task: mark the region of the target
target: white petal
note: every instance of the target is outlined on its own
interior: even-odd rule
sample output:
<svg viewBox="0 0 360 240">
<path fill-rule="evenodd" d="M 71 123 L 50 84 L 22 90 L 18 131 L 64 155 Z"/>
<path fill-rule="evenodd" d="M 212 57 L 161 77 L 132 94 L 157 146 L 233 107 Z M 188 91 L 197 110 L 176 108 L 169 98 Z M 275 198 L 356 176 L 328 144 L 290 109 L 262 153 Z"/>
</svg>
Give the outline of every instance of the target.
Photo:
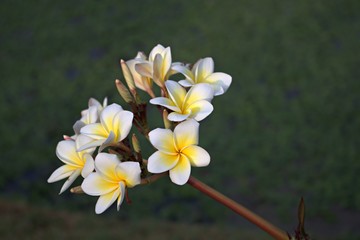
<svg viewBox="0 0 360 240">
<path fill-rule="evenodd" d="M 124 182 L 120 182 L 119 185 L 120 192 L 119 195 L 117 202 L 117 211 L 121 210 L 120 209 L 120 206 L 122 203 L 124 199 L 124 197 L 126 193 L 125 190 L 126 192 L 126 188 Z"/>
<path fill-rule="evenodd" d="M 88 143 L 81 146 L 77 149 L 78 152 L 87 151 L 85 152 L 89 151 L 93 151 L 94 149 L 95 148 L 102 145 L 104 143 L 106 139 L 101 139 L 99 140 L 94 140 Z"/>
<path fill-rule="evenodd" d="M 95 142 L 94 141 L 94 139 L 85 135 L 82 134 L 78 135 L 78 136 L 75 141 L 76 147 L 76 149 L 80 149 L 83 146 L 89 143 Z M 92 149 L 88 149 L 84 152 L 86 152 L 90 154 L 92 154 L 95 150 L 95 148 L 90 148 Z M 78 152 L 80 151 L 78 150 L 77 150 Z"/>
<path fill-rule="evenodd" d="M 75 181 L 78 176 L 80 175 L 81 169 L 76 169 L 78 170 L 73 171 L 71 175 L 69 177 L 65 182 L 62 187 L 59 194 L 63 193 L 63 192 L 69 188 L 71 184 Z"/>
<path fill-rule="evenodd" d="M 153 67 L 152 63 L 146 62 L 140 62 L 142 63 L 137 63 L 135 64 L 135 68 L 136 72 L 145 77 L 152 78 L 153 76 Z"/>
<path fill-rule="evenodd" d="M 170 69 L 168 73 L 168 76 L 171 76 L 175 74 L 179 73 L 179 72 L 172 68 L 175 66 L 184 66 L 184 64 L 180 62 L 173 62 L 171 65 Z"/>
<path fill-rule="evenodd" d="M 214 87 L 215 91 L 214 95 L 220 95 L 225 92 L 226 92 L 232 81 L 232 77 L 225 73 L 217 72 L 208 76 L 204 81 L 205 82 L 219 87 Z"/>
<path fill-rule="evenodd" d="M 190 80 L 184 79 L 186 80 L 181 80 L 178 82 L 181 86 L 186 87 L 190 87 L 194 85 L 195 84 L 190 81 Z"/>
<path fill-rule="evenodd" d="M 109 132 L 112 130 L 113 122 L 115 116 L 118 112 L 123 111 L 122 107 L 120 105 L 113 103 L 102 110 L 100 118 L 101 123 L 105 129 Z"/>
<path fill-rule="evenodd" d="M 86 125 L 83 121 L 79 120 L 78 121 L 77 120 L 73 126 L 73 129 L 76 135 L 80 134 L 80 129 Z"/>
<path fill-rule="evenodd" d="M 171 53 L 171 49 L 172 48 L 168 47 L 167 48 L 166 47 L 162 53 L 162 76 L 165 77 L 165 76 L 170 69 L 171 68 L 172 58 Z"/>
<path fill-rule="evenodd" d="M 154 173 L 160 173 L 165 172 L 171 169 L 178 163 L 179 155 L 172 155 L 166 154 L 162 152 L 158 151 L 157 151 L 151 155 L 148 159 L 148 163 L 147 167 L 149 172 Z"/>
<path fill-rule="evenodd" d="M 73 166 L 78 167 L 82 166 L 82 162 L 77 152 L 75 141 L 71 140 L 63 140 L 58 143 L 56 150 L 56 154 L 59 159 L 66 164 Z"/>
<path fill-rule="evenodd" d="M 48 183 L 52 183 L 63 179 L 69 177 L 77 168 L 74 167 L 69 165 L 63 165 L 55 170 L 48 179 L 47 181 Z"/>
<path fill-rule="evenodd" d="M 171 99 L 174 103 L 175 105 L 181 109 L 186 95 L 186 90 L 180 85 L 176 82 L 171 80 L 167 80 L 165 83 L 167 89 Z"/>
<path fill-rule="evenodd" d="M 99 117 L 99 113 L 98 109 L 102 108 L 101 104 L 100 106 L 97 107 L 93 106 L 89 107 L 89 111 L 87 115 L 85 116 L 87 116 L 87 120 L 85 122 L 86 124 L 95 123 L 97 122 Z"/>
<path fill-rule="evenodd" d="M 80 120 L 86 124 L 94 123 L 97 122 L 99 116 L 98 113 L 98 107 L 96 106 L 90 106 L 88 110 L 85 113 Z M 99 105 L 101 108 L 100 102 Z"/>
<path fill-rule="evenodd" d="M 95 209 L 96 214 L 100 214 L 102 213 L 114 203 L 119 196 L 120 192 L 120 190 L 118 187 L 116 190 L 106 194 L 100 196 L 96 204 Z"/>
<path fill-rule="evenodd" d="M 190 105 L 196 102 L 196 101 L 203 100 L 211 101 L 214 95 L 213 89 L 209 84 L 203 83 L 199 83 L 201 84 L 197 84 L 191 87 L 186 95 L 185 99 L 184 108 L 186 108 Z"/>
<path fill-rule="evenodd" d="M 203 60 L 204 59 L 199 59 L 193 66 L 191 72 L 192 70 L 192 72 L 195 78 L 196 77 L 197 75 L 198 69 L 200 64 Z M 196 79 L 195 79 L 195 83 L 196 83 Z"/>
<path fill-rule="evenodd" d="M 93 196 L 98 196 L 106 194 L 115 190 L 118 188 L 118 182 L 110 182 L 105 180 L 99 173 L 95 172 L 93 172 L 88 175 L 84 180 L 81 185 L 82 190 L 87 194 Z"/>
<path fill-rule="evenodd" d="M 100 102 L 94 98 L 90 98 L 88 102 L 88 104 L 89 108 L 93 106 L 97 107 L 95 108 L 100 108 L 102 107 Z"/>
<path fill-rule="evenodd" d="M 101 109 L 101 110 L 106 107 L 107 107 L 108 103 L 108 100 L 106 96 L 103 101 L 103 105 Z"/>
<path fill-rule="evenodd" d="M 176 126 L 174 130 L 174 137 L 176 145 L 179 151 L 186 147 L 190 145 L 196 145 L 198 144 L 199 124 L 199 123 L 192 119 L 189 119 L 185 121 Z"/>
<path fill-rule="evenodd" d="M 165 61 L 163 58 L 164 57 L 160 54 L 156 54 L 155 57 L 153 64 L 153 80 L 156 84 L 162 88 L 164 87 L 164 82 L 166 79 L 166 75 L 168 71 L 166 68 Z"/>
<path fill-rule="evenodd" d="M 210 115 L 213 110 L 213 105 L 209 102 L 205 100 L 200 100 L 202 101 L 198 101 L 187 107 L 191 110 L 191 115 L 190 117 L 195 119 L 196 121 L 200 121 L 207 117 L 209 115 Z"/>
<path fill-rule="evenodd" d="M 140 176 L 141 172 L 141 170 L 140 166 L 138 162 L 132 162 L 128 161 L 130 162 L 123 162 L 117 165 L 116 169 L 116 173 L 119 179 L 123 179 L 123 180 L 126 184 L 127 187 L 133 187 L 136 185 L 140 184 L 141 180 Z"/>
<path fill-rule="evenodd" d="M 104 141 L 103 142 L 100 146 L 98 150 L 98 152 L 100 152 L 108 146 L 111 145 L 111 144 L 116 142 L 116 138 L 115 140 L 116 137 L 113 131 L 110 131 L 110 132 L 107 139 Z"/>
<path fill-rule="evenodd" d="M 126 61 L 126 64 L 130 70 L 134 80 L 135 84 L 136 87 L 140 89 L 145 91 L 146 90 L 144 86 L 143 77 L 143 76 L 138 73 L 135 69 L 135 64 L 139 63 L 141 62 L 137 59 L 131 59 L 133 60 Z"/>
<path fill-rule="evenodd" d="M 109 181 L 117 182 L 118 181 L 115 169 L 120 162 L 119 158 L 114 154 L 102 153 L 100 153 L 96 156 L 95 161 L 95 168 L 98 173 L 105 179 Z"/>
<path fill-rule="evenodd" d="M 192 82 L 194 78 L 194 76 L 190 70 L 186 66 L 182 65 L 174 65 L 173 64 L 172 69 L 179 73 L 183 74 L 189 82 Z"/>
<path fill-rule="evenodd" d="M 218 96 L 224 94 L 225 92 L 224 88 L 221 87 L 223 86 L 217 85 L 212 85 L 212 86 L 214 90 L 214 96 Z"/>
<path fill-rule="evenodd" d="M 190 176 L 191 170 L 191 166 L 189 160 L 184 156 L 182 156 L 176 166 L 169 171 L 169 175 L 172 182 L 178 185 L 184 185 L 188 180 Z"/>
<path fill-rule="evenodd" d="M 210 161 L 210 156 L 206 150 L 198 146 L 192 145 L 191 145 L 182 150 L 182 154 L 185 154 L 186 156 L 189 160 L 192 166 L 201 167 L 209 165 Z"/>
<path fill-rule="evenodd" d="M 85 163 L 81 172 L 82 177 L 85 178 L 92 172 L 93 172 L 95 167 L 94 162 L 94 160 L 90 154 L 86 153 L 87 154 L 84 154 L 83 158 L 85 159 Z"/>
<path fill-rule="evenodd" d="M 199 83 L 203 80 L 209 75 L 213 73 L 214 69 L 214 62 L 212 58 L 208 57 L 206 58 L 204 58 L 199 64 L 196 78 L 197 83 Z"/>
<path fill-rule="evenodd" d="M 150 102 L 151 104 L 163 106 L 171 110 L 176 111 L 180 111 L 180 110 L 169 98 L 161 97 L 157 97 L 150 100 Z"/>
<path fill-rule="evenodd" d="M 136 56 L 135 59 L 138 60 L 146 60 L 147 57 L 146 56 L 143 52 L 139 51 Z"/>
<path fill-rule="evenodd" d="M 174 141 L 173 132 L 169 129 L 164 129 L 158 128 L 149 132 L 149 138 L 152 145 L 159 150 L 166 153 L 171 154 L 176 154 L 176 150 L 174 145 Z"/>
<path fill-rule="evenodd" d="M 118 114 L 119 123 L 118 121 L 117 123 L 117 117 L 115 122 L 114 120 L 114 125 L 118 124 L 119 126 L 119 137 L 117 140 L 117 141 L 121 141 L 126 138 L 130 131 L 132 126 L 133 118 L 133 113 L 129 111 L 123 111 Z"/>
<path fill-rule="evenodd" d="M 161 54 L 164 50 L 165 48 L 160 44 L 159 44 L 155 46 L 151 51 L 149 55 L 149 61 L 153 62 L 155 58 L 156 54 Z"/>
<path fill-rule="evenodd" d="M 105 139 L 108 137 L 108 133 L 107 129 L 104 128 L 102 124 L 98 123 L 92 123 L 94 124 L 89 124 L 80 129 L 80 133 L 92 138 L 95 140 Z"/>
<path fill-rule="evenodd" d="M 168 120 L 175 122 L 180 122 L 186 120 L 191 114 L 191 112 L 187 114 L 183 114 L 176 112 L 171 112 L 168 116 Z"/>
</svg>

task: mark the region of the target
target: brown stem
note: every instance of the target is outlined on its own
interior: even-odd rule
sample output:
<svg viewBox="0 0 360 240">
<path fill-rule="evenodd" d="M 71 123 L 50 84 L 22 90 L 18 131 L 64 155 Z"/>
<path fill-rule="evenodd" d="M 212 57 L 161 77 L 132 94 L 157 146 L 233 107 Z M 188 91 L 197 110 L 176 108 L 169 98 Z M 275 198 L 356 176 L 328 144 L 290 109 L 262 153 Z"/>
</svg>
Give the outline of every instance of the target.
<svg viewBox="0 0 360 240">
<path fill-rule="evenodd" d="M 155 181 L 164 176 L 168 175 L 168 172 L 163 172 L 165 173 L 155 174 L 149 177 L 142 179 L 141 180 L 141 184 L 144 185 L 149 184 Z"/>
<path fill-rule="evenodd" d="M 198 190 L 224 205 L 245 218 L 259 227 L 269 234 L 275 239 L 283 240 L 287 240 L 289 239 L 285 232 L 276 227 L 261 217 L 246 208 L 240 204 L 227 197 L 219 192 L 191 176 L 190 177 L 187 183 Z"/>
<path fill-rule="evenodd" d="M 117 147 L 122 150 L 129 154 L 132 154 L 132 150 L 126 145 L 125 146 L 124 142 L 119 142 L 113 145 L 113 146 Z"/>
</svg>

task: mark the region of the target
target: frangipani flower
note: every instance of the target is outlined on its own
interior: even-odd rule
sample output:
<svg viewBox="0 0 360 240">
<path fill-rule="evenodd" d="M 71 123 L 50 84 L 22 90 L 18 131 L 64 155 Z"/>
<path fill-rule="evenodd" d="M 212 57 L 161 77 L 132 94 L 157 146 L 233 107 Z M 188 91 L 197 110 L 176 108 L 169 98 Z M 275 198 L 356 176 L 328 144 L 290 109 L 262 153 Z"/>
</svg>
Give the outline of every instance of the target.
<svg viewBox="0 0 360 240">
<path fill-rule="evenodd" d="M 135 68 L 137 72 L 141 75 L 145 77 L 152 78 L 155 83 L 160 87 L 164 87 L 164 83 L 168 78 L 170 73 L 172 62 L 171 50 L 170 47 L 165 48 L 159 44 L 154 47 L 150 53 L 148 61 L 140 63 L 135 64 Z"/>
<path fill-rule="evenodd" d="M 81 187 L 86 194 L 94 196 L 100 196 L 95 207 L 95 211 L 98 215 L 103 212 L 117 200 L 117 209 L 118 211 L 125 195 L 126 187 L 130 188 L 140 183 L 141 179 L 140 176 L 141 170 L 138 162 L 121 162 L 115 154 L 100 153 L 96 156 L 95 165 L 96 172 L 91 173 L 88 177 L 85 178 L 81 186 Z"/>
<path fill-rule="evenodd" d="M 158 128 L 151 131 L 149 134 L 150 141 L 154 147 L 159 149 L 148 158 L 148 171 L 152 173 L 159 173 L 169 171 L 169 175 L 172 182 L 179 185 L 185 184 L 188 180 L 190 176 L 191 166 L 201 167 L 209 165 L 210 157 L 207 151 L 197 145 L 198 143 L 199 123 L 192 119 L 189 119 L 176 126 L 173 133 L 170 129 L 162 129 Z"/>
<path fill-rule="evenodd" d="M 82 116 L 80 120 L 76 121 L 73 127 L 75 133 L 74 140 L 80 133 L 80 129 L 84 126 L 88 124 L 94 123 L 98 122 L 101 111 L 107 106 L 107 98 L 104 98 L 103 104 L 102 104 L 97 100 L 93 98 L 90 98 L 88 104 L 89 108 L 85 110 L 81 111 L 81 116 Z"/>
<path fill-rule="evenodd" d="M 82 111 L 81 113 L 82 117 L 81 120 L 85 122 L 87 117 L 86 117 L 88 110 L 89 109 L 92 107 L 96 107 L 98 114 L 99 115 L 103 109 L 107 106 L 108 101 L 106 97 L 105 97 L 102 104 L 97 100 L 94 98 L 90 98 L 88 102 L 88 109 Z"/>
<path fill-rule="evenodd" d="M 133 114 L 132 112 L 123 110 L 121 106 L 114 103 L 104 108 L 101 113 L 100 118 L 100 123 L 89 124 L 80 129 L 80 134 L 90 137 L 92 141 L 79 147 L 79 151 L 93 147 L 100 146 L 99 152 L 105 147 L 113 143 L 119 142 L 126 138 L 132 126 Z"/>
<path fill-rule="evenodd" d="M 132 75 L 134 80 L 135 86 L 140 89 L 147 92 L 151 89 L 152 85 L 152 81 L 150 77 L 147 77 L 139 74 L 135 69 L 135 65 L 139 63 L 146 63 L 146 57 L 143 52 L 138 52 L 137 56 L 133 59 L 126 61 L 126 63 L 131 72 Z"/>
<path fill-rule="evenodd" d="M 60 191 L 60 194 L 66 190 L 75 180 L 80 174 L 85 178 L 94 170 L 94 161 L 91 155 L 92 151 L 91 150 L 78 152 L 77 149 L 78 141 L 68 140 L 63 140 L 58 143 L 56 150 L 56 154 L 59 159 L 65 164 L 54 171 L 48 179 L 48 183 L 50 183 L 58 181 L 68 177 L 67 181 L 63 185 Z"/>
<path fill-rule="evenodd" d="M 188 92 L 181 86 L 176 82 L 171 80 L 165 81 L 166 88 L 169 94 L 169 98 L 161 97 L 154 98 L 150 100 L 150 103 L 163 106 L 173 111 L 167 116 L 170 121 L 180 122 L 188 118 L 192 118 L 197 121 L 201 121 L 206 117 L 213 111 L 213 105 L 209 102 L 213 97 L 213 90 L 210 85 L 203 83 L 194 85 Z"/>
<path fill-rule="evenodd" d="M 182 74 L 187 78 L 178 82 L 185 87 L 189 87 L 199 83 L 208 83 L 213 87 L 215 96 L 220 95 L 226 92 L 232 81 L 232 77 L 226 73 L 218 72 L 214 72 L 214 62 L 212 58 L 208 57 L 203 59 L 198 60 L 194 65 L 191 71 L 185 66 L 181 65 L 173 65 L 173 69 Z"/>
</svg>

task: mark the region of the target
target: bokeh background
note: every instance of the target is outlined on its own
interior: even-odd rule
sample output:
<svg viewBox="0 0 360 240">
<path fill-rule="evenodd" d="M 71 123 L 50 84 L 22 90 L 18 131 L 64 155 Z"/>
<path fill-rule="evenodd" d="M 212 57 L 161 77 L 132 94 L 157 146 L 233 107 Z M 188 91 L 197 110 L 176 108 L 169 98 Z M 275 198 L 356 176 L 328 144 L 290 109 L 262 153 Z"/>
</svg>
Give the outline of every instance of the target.
<svg viewBox="0 0 360 240">
<path fill-rule="evenodd" d="M 213 100 L 215 111 L 201 124 L 200 143 L 212 156 L 210 167 L 192 170 L 194 175 L 291 233 L 297 225 L 296 213 L 300 197 L 304 196 L 306 207 L 306 229 L 316 239 L 360 239 L 360 164 L 359 160 L 360 106 L 360 14 L 360 2 L 356 0 L 334 1 L 256 1 L 242 0 L 214 1 L 175 1 L 33 1 L 5 0 L 0 3 L 0 91 L 1 135 L 0 196 L 0 239 L 79 239 L 118 239 L 130 237 L 134 239 L 270 239 L 268 236 L 230 211 L 188 186 L 177 187 L 165 178 L 147 187 L 139 187 L 131 190 L 132 205 L 124 204 L 118 213 L 114 206 L 103 215 L 95 216 L 94 207 L 97 198 L 67 193 L 57 195 L 62 183 L 47 184 L 46 179 L 62 163 L 55 157 L 55 147 L 64 134 L 72 135 L 72 125 L 80 116 L 80 110 L 86 108 L 88 99 L 94 97 L 100 100 L 107 96 L 110 102 L 116 102 L 125 106 L 114 86 L 114 79 L 122 78 L 118 59 L 131 59 L 140 51 L 149 52 L 158 43 L 171 47 L 174 61 L 194 62 L 198 59 L 209 56 L 214 58 L 216 71 L 228 72 L 234 79 L 228 93 Z M 151 115 L 154 123 L 160 121 L 159 115 Z"/>
</svg>

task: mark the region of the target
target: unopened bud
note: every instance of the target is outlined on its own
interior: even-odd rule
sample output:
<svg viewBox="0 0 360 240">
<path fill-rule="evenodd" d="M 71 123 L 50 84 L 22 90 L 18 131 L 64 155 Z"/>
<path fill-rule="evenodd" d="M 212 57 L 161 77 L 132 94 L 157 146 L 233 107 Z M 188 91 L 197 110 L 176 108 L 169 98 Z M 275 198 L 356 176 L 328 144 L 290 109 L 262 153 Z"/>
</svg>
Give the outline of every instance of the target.
<svg viewBox="0 0 360 240">
<path fill-rule="evenodd" d="M 63 135 L 64 140 L 73 140 L 70 136 L 66 135 Z"/>
<path fill-rule="evenodd" d="M 129 91 L 125 86 L 120 80 L 116 79 L 115 82 L 117 89 L 119 93 L 124 100 L 125 102 L 129 103 L 133 102 L 133 99 Z"/>
<path fill-rule="evenodd" d="M 136 153 L 140 153 L 141 151 L 140 143 L 139 142 L 135 134 L 133 134 L 132 137 L 132 142 L 133 148 Z"/>
<path fill-rule="evenodd" d="M 298 207 L 298 222 L 299 220 L 298 228 L 298 232 L 299 230 L 302 235 L 303 235 L 307 234 L 305 232 L 304 222 L 305 216 L 305 205 L 303 197 L 302 196 Z"/>
<path fill-rule="evenodd" d="M 71 194 L 72 193 L 77 194 L 83 194 L 84 192 L 81 187 L 82 186 L 77 186 L 70 189 Z"/>
<path fill-rule="evenodd" d="M 136 91 L 136 87 L 135 84 L 134 79 L 131 72 L 129 68 L 124 60 L 120 60 L 120 64 L 122 69 L 123 75 L 128 86 L 131 92 Z"/>
<path fill-rule="evenodd" d="M 169 119 L 168 121 L 168 112 L 165 108 L 163 111 L 163 117 L 164 125 L 166 129 L 171 129 L 172 127 L 172 123 Z"/>
</svg>

